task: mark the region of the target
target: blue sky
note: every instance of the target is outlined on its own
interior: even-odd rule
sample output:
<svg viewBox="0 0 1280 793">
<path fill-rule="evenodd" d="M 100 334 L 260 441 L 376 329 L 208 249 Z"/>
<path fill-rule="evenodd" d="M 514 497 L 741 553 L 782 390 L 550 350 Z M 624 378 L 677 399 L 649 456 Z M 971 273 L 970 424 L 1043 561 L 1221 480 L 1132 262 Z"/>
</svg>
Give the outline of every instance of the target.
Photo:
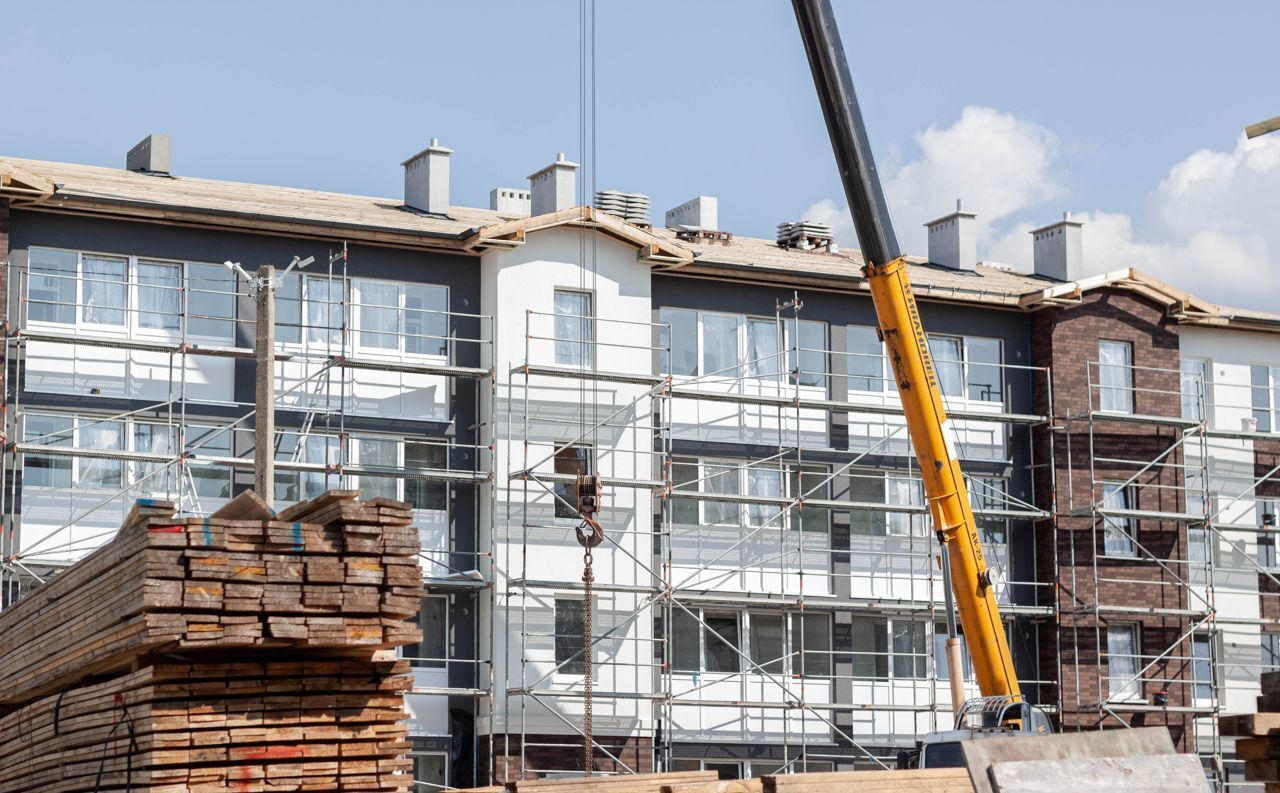
<svg viewBox="0 0 1280 793">
<path fill-rule="evenodd" d="M 1280 62 L 1271 51 L 1280 5 L 1272 2 L 878 2 L 835 1 L 856 82 L 906 248 L 920 250 L 920 222 L 946 212 L 961 195 L 983 221 L 981 256 L 1025 267 L 1030 261 L 1029 229 L 1072 211 L 1084 215 L 1091 270 L 1136 265 L 1210 298 L 1268 309 L 1280 291 L 1269 269 L 1280 257 L 1280 133 L 1246 147 L 1239 139 L 1243 125 L 1280 113 Z M 0 49 L 7 112 L 0 133 L 0 154 L 118 166 L 131 145 L 151 130 L 174 136 L 174 170 L 181 174 L 394 196 L 402 189 L 399 162 L 436 136 L 453 149 L 454 203 L 484 206 L 492 186 L 517 186 L 561 150 L 580 160 L 578 2 L 347 2 L 93 3 L 6 3 Z M 596 47 L 595 186 L 650 193 L 658 213 L 698 193 L 719 196 L 722 228 L 769 237 L 779 220 L 827 216 L 847 244 L 856 243 L 842 216 L 844 201 L 789 3 L 778 0 L 627 3 L 599 0 Z"/>
</svg>

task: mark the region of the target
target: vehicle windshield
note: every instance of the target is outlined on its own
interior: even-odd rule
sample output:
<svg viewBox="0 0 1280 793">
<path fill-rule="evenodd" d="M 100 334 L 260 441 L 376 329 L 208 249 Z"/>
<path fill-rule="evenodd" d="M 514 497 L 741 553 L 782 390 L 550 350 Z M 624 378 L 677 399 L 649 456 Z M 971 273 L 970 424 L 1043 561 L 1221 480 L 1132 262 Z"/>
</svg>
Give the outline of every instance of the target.
<svg viewBox="0 0 1280 793">
<path fill-rule="evenodd" d="M 920 768 L 950 768 L 963 767 L 964 763 L 960 745 L 958 741 L 927 744 L 922 746 Z"/>
</svg>

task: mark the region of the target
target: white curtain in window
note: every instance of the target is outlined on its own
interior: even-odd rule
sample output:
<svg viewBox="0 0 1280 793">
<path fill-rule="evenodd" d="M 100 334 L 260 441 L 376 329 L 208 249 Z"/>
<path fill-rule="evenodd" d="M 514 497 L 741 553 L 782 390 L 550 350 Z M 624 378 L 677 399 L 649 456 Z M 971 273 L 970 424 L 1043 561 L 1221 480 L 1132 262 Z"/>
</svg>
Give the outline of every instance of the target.
<svg viewBox="0 0 1280 793">
<path fill-rule="evenodd" d="M 364 281 L 356 281 L 356 288 L 359 299 L 358 324 L 360 345 L 367 348 L 399 350 L 398 330 L 399 320 L 399 288 L 396 284 L 375 283 Z"/>
<path fill-rule="evenodd" d="M 1133 520 L 1127 516 L 1104 515 L 1104 547 L 1107 555 L 1118 556 L 1136 556 L 1136 547 L 1132 538 L 1133 530 Z M 1131 509 L 1129 488 L 1122 487 L 1119 483 L 1103 483 L 1103 510 L 1127 510 Z"/>
<path fill-rule="evenodd" d="M 1109 684 L 1110 698 L 1118 700 L 1132 700 L 1140 697 L 1141 693 L 1140 681 L 1136 679 L 1140 666 L 1136 641 L 1136 627 L 1130 625 L 1108 626 L 1107 639 Z"/>
<path fill-rule="evenodd" d="M 445 287 L 410 284 L 404 284 L 404 300 L 405 304 L 404 319 L 405 349 L 406 353 L 442 356 L 447 355 L 447 338 L 449 334 L 448 291 Z"/>
<path fill-rule="evenodd" d="M 1199 421 L 1203 416 L 1203 405 L 1207 397 L 1205 384 L 1206 362 L 1202 360 L 1192 359 L 1181 359 L 1180 367 L 1181 414 L 1183 418 L 1193 421 Z"/>
<path fill-rule="evenodd" d="M 394 440 L 358 439 L 359 461 L 361 465 L 379 469 L 399 469 L 399 442 Z M 398 499 L 396 478 L 384 476 L 366 476 L 359 477 L 359 486 L 362 491 L 362 497 L 366 499 L 381 497 L 391 499 Z"/>
<path fill-rule="evenodd" d="M 137 422 L 133 423 L 133 451 L 168 456 L 174 454 L 174 445 L 175 428 L 165 424 L 155 424 Z M 155 462 L 138 462 L 135 467 L 136 475 L 135 484 L 141 483 L 142 492 L 158 493 L 167 492 L 172 481 L 174 468 L 163 463 Z"/>
<path fill-rule="evenodd" d="M 779 342 L 778 326 L 774 320 L 747 320 L 747 370 L 749 376 L 760 378 L 776 378 L 781 372 L 781 361 L 782 353 Z"/>
<path fill-rule="evenodd" d="M 962 339 L 954 337 L 939 337 L 929 336 L 928 341 L 929 350 L 933 359 L 939 382 L 939 386 L 944 396 L 963 396 L 963 372 Z"/>
<path fill-rule="evenodd" d="M 105 257 L 86 254 L 82 257 L 83 301 L 82 320 L 87 323 L 124 326 L 124 309 L 127 305 L 126 292 L 126 276 L 127 260 L 122 258 Z"/>
<path fill-rule="evenodd" d="M 747 469 L 748 481 L 748 494 L 760 497 L 779 499 L 781 495 L 782 472 L 778 469 L 758 467 Z M 749 526 L 763 526 L 778 514 L 781 506 L 770 504 L 749 504 L 747 508 Z M 773 527 L 781 526 L 780 521 L 774 520 L 769 524 Z"/>
<path fill-rule="evenodd" d="M 909 477 L 889 476 L 886 480 L 887 504 L 899 506 L 919 506 L 923 504 L 920 481 Z M 888 515 L 889 533 L 904 536 L 911 534 L 924 536 L 924 523 L 922 515 L 914 513 L 893 512 Z"/>
<path fill-rule="evenodd" d="M 848 326 L 847 331 L 847 351 L 848 387 L 850 391 L 867 392 L 880 392 L 884 390 L 885 376 L 885 361 L 882 344 L 879 339 L 875 328 L 867 326 Z"/>
<path fill-rule="evenodd" d="M 137 314 L 139 327 L 177 331 L 180 327 L 181 302 L 180 298 L 181 276 L 181 265 L 139 261 L 137 268 L 138 294 L 139 302 Z"/>
<path fill-rule="evenodd" d="M 556 290 L 554 296 L 555 323 L 554 327 L 555 349 L 555 362 L 560 365 L 577 366 L 590 366 L 592 361 L 592 326 L 593 320 L 591 298 L 589 293 L 563 290 Z"/>
<path fill-rule="evenodd" d="M 736 316 L 706 314 L 702 316 L 703 332 L 703 374 L 716 379 L 729 379 L 738 376 L 739 361 L 738 320 Z"/>
<path fill-rule="evenodd" d="M 739 471 L 733 466 L 707 464 L 703 466 L 703 492 L 724 495 L 737 494 Z M 740 525 L 739 502 L 723 501 L 704 501 L 704 510 L 707 523 L 721 525 Z"/>
<path fill-rule="evenodd" d="M 663 326 L 659 328 L 659 367 L 661 372 L 677 375 L 696 376 L 698 372 L 698 316 L 696 311 L 677 309 L 662 309 L 659 313 L 659 321 Z"/>
<path fill-rule="evenodd" d="M 1099 394 L 1101 411 L 1132 412 L 1133 408 L 1132 379 L 1132 351 L 1129 343 L 1102 341 L 1099 345 Z"/>
<path fill-rule="evenodd" d="M 221 265 L 186 263 L 188 335 L 210 337 L 230 341 L 234 336 L 234 322 L 236 297 L 238 284 L 234 274 Z M 276 289 L 277 341 L 298 341 L 300 309 L 298 298 L 299 281 L 295 272 L 286 279 L 287 288 Z M 291 327 L 290 338 L 282 337 L 279 327 L 287 319 Z"/>
<path fill-rule="evenodd" d="M 328 344 L 332 346 L 340 346 L 342 342 L 342 331 L 344 320 L 345 285 L 340 279 L 308 276 L 305 280 L 308 334 L 308 340 L 313 343 Z"/>
<path fill-rule="evenodd" d="M 79 461 L 79 476 L 76 485 L 84 488 L 117 490 L 123 486 L 123 465 L 121 460 L 92 457 L 81 457 Z M 89 449 L 107 451 L 122 451 L 123 426 L 120 422 L 108 421 L 98 421 L 91 424 L 83 424 L 78 431 L 79 439 L 79 446 Z"/>
</svg>

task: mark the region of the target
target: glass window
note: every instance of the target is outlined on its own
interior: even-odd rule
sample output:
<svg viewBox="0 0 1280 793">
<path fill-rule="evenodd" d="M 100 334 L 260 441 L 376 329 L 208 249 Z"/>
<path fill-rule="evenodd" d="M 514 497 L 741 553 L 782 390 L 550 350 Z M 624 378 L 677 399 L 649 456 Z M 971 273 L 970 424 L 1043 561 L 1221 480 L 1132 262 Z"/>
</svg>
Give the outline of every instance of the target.
<svg viewBox="0 0 1280 793">
<path fill-rule="evenodd" d="M 406 655 L 411 655 L 411 666 L 422 668 L 442 668 L 446 667 L 448 633 L 447 626 L 447 598 L 443 596 L 430 596 L 423 598 L 417 622 L 422 632 L 422 641 L 415 647 L 406 648 Z"/>
<path fill-rule="evenodd" d="M 188 463 L 189 475 L 195 484 L 196 492 L 201 498 L 228 499 L 231 493 L 231 471 L 227 466 L 201 465 L 199 461 L 203 458 L 231 456 L 232 431 L 223 428 L 200 426 L 188 426 L 186 433 L 187 450 L 193 455 Z M 277 472 L 277 500 L 288 502 L 296 501 L 297 473 Z M 283 500 L 279 495 L 282 478 L 286 481 L 293 476 L 295 496 Z"/>
<path fill-rule="evenodd" d="M 856 503 L 886 504 L 885 476 L 880 472 L 852 469 L 849 478 L 850 500 Z M 882 536 L 886 534 L 886 514 L 881 511 L 865 509 L 851 511 L 850 518 L 851 533 L 858 535 Z"/>
<path fill-rule="evenodd" d="M 696 461 L 672 462 L 672 481 L 674 490 L 699 491 L 699 470 Z M 672 498 L 672 519 L 674 523 L 688 525 L 698 525 L 698 501 L 686 498 Z"/>
<path fill-rule="evenodd" d="M 737 650 L 741 646 L 739 634 L 739 619 L 736 613 L 718 613 L 706 612 L 703 617 L 705 632 L 706 671 L 716 673 L 735 673 L 740 671 L 740 657 Z"/>
<path fill-rule="evenodd" d="M 73 458 L 46 456 L 26 453 L 23 462 L 23 487 L 36 487 L 71 488 L 73 479 L 72 470 Z M 24 437 L 26 442 L 47 446 L 70 447 L 74 445 L 73 430 L 74 420 L 71 416 L 40 415 L 26 414 Z"/>
<path fill-rule="evenodd" d="M 773 674 L 784 674 L 784 623 L 782 614 L 751 614 L 750 619 L 750 660 L 767 672 Z"/>
<path fill-rule="evenodd" d="M 1280 671 L 1280 633 L 1273 633 L 1263 632 L 1261 636 L 1261 672 L 1267 672 Z"/>
<path fill-rule="evenodd" d="M 295 272 L 284 277 L 280 286 L 275 290 L 276 304 L 276 312 L 275 333 L 277 342 L 300 344 L 302 336 L 302 276 Z"/>
<path fill-rule="evenodd" d="M 828 500 L 830 496 L 829 479 L 830 474 L 826 466 L 804 466 L 798 470 L 792 466 L 788 471 L 788 497 L 793 498 L 803 498 L 807 500 Z M 830 510 L 819 507 L 792 507 L 790 515 L 790 528 L 811 532 L 827 532 L 829 527 Z"/>
<path fill-rule="evenodd" d="M 555 660 L 561 673 L 574 674 L 585 674 L 584 650 L 584 601 L 580 599 L 555 598 Z"/>
<path fill-rule="evenodd" d="M 123 258 L 84 254 L 82 258 L 83 288 L 82 322 L 88 323 L 123 326 L 125 311 L 127 305 L 126 282 L 127 259 Z"/>
<path fill-rule="evenodd" d="M 398 350 L 400 346 L 398 338 L 399 324 L 399 287 L 393 284 L 356 281 L 356 286 L 359 302 L 358 320 L 359 344 L 367 348 Z"/>
<path fill-rule="evenodd" d="M 138 327 L 176 331 L 180 329 L 181 301 L 181 265 L 141 261 L 137 262 L 138 301 L 137 321 Z"/>
<path fill-rule="evenodd" d="M 309 435 L 301 441 L 302 462 L 327 466 L 335 466 L 341 461 L 341 445 L 337 437 L 318 435 Z M 329 475 L 322 472 L 302 472 L 301 477 L 301 498 L 306 499 L 317 497 L 329 489 Z"/>
<path fill-rule="evenodd" d="M 123 460 L 89 457 L 81 457 L 79 461 L 79 471 L 76 484 L 78 488 L 117 490 L 123 486 Z M 83 448 L 102 451 L 123 451 L 123 423 L 118 421 L 100 421 L 82 418 L 78 433 L 78 445 Z"/>
<path fill-rule="evenodd" d="M 308 328 L 307 338 L 310 343 L 325 344 L 335 347 L 341 347 L 344 324 L 344 303 L 346 299 L 345 283 L 341 279 L 318 276 L 306 276 L 304 280 L 306 293 L 306 321 Z"/>
<path fill-rule="evenodd" d="M 667 327 L 660 325 L 658 331 L 659 372 L 675 375 L 695 376 L 699 373 L 698 360 L 697 312 L 688 310 L 663 308 L 659 312 L 659 322 L 670 326 L 669 332 Z"/>
<path fill-rule="evenodd" d="M 446 755 L 440 752 L 430 753 L 415 753 L 410 754 L 413 762 L 413 780 L 418 783 L 423 783 L 427 793 L 443 790 L 447 785 L 446 769 L 447 769 Z"/>
<path fill-rule="evenodd" d="M 556 518 L 578 518 L 577 501 L 577 483 L 576 478 L 578 474 L 587 473 L 591 470 L 590 449 L 580 446 L 570 446 L 557 451 L 554 458 L 554 473 L 575 476 L 574 482 L 555 483 L 554 490 L 558 497 L 555 501 L 554 514 Z"/>
<path fill-rule="evenodd" d="M 416 284 L 404 284 L 404 313 L 405 353 L 446 357 L 448 352 L 449 321 L 448 308 L 448 291 L 446 287 Z"/>
<path fill-rule="evenodd" d="M 940 680 L 949 680 L 949 661 L 946 648 L 948 637 L 946 623 L 936 623 L 934 629 L 934 641 L 935 679 Z M 971 681 L 975 679 L 974 671 L 964 636 L 960 636 L 963 679 Z"/>
<path fill-rule="evenodd" d="M 924 502 L 921 479 L 898 475 L 886 475 L 887 504 L 894 506 L 923 506 Z M 887 514 L 888 533 L 901 536 L 923 536 L 927 533 L 926 516 L 921 512 L 892 512 Z"/>
<path fill-rule="evenodd" d="M 969 400 L 998 403 L 1003 403 L 1002 362 L 1002 346 L 1000 340 L 976 337 L 965 337 L 967 365 L 967 391 Z"/>
<path fill-rule="evenodd" d="M 1204 405 L 1208 398 L 1206 381 L 1207 369 L 1207 361 L 1199 359 L 1182 358 L 1180 364 L 1181 413 L 1183 418 L 1193 421 L 1202 421 L 1204 414 Z"/>
<path fill-rule="evenodd" d="M 73 251 L 64 251 L 32 247 L 29 251 L 29 278 L 27 316 L 32 321 L 72 324 L 76 323 L 76 315 L 78 268 L 78 254 Z"/>
<path fill-rule="evenodd" d="M 778 324 L 775 320 L 748 318 L 746 322 L 747 342 L 746 363 L 748 377 L 774 378 L 780 375 L 782 370 L 782 350 L 780 341 Z"/>
<path fill-rule="evenodd" d="M 1257 430 L 1263 432 L 1272 432 L 1276 425 L 1273 419 L 1273 409 L 1276 404 L 1274 387 L 1277 383 L 1277 367 L 1254 364 L 1251 368 L 1251 396 L 1253 410 L 1252 414 L 1257 423 Z"/>
<path fill-rule="evenodd" d="M 944 396 L 960 396 L 964 395 L 963 380 L 963 354 L 962 339 L 958 337 L 928 335 L 929 351 L 934 363 L 941 391 Z"/>
<path fill-rule="evenodd" d="M 357 442 L 358 464 L 376 470 L 392 470 L 399 469 L 399 441 L 393 440 L 361 438 Z M 362 497 L 367 500 L 380 497 L 394 500 L 398 498 L 397 478 L 389 476 L 364 475 L 358 477 L 358 485 L 362 492 Z"/>
<path fill-rule="evenodd" d="M 893 669 L 893 677 L 922 679 L 926 677 L 927 660 L 925 638 L 925 623 L 906 620 L 894 620 L 890 623 L 892 635 Z"/>
<path fill-rule="evenodd" d="M 176 427 L 165 424 L 148 423 L 137 421 L 132 424 L 133 451 L 168 456 L 174 456 L 176 447 Z M 144 492 L 166 492 L 172 484 L 174 467 L 160 462 L 139 462 L 134 463 L 134 483 L 139 484 Z"/>
<path fill-rule="evenodd" d="M 737 468 L 731 465 L 707 463 L 703 465 L 703 492 L 710 494 L 727 495 L 737 495 L 739 490 L 739 473 Z M 740 525 L 740 503 L 733 501 L 703 501 L 703 510 L 705 521 L 710 524 L 719 525 Z"/>
<path fill-rule="evenodd" d="M 1141 666 L 1138 648 L 1137 625 L 1110 625 L 1107 629 L 1107 639 L 1109 690 L 1111 699 L 1124 700 L 1138 699 L 1141 695 L 1141 682 L 1137 678 Z"/>
<path fill-rule="evenodd" d="M 677 606 L 673 611 L 673 622 L 671 634 L 671 663 L 674 671 L 698 671 L 700 667 L 700 644 L 701 628 L 696 617 Z"/>
<path fill-rule="evenodd" d="M 849 391 L 884 391 L 884 345 L 880 343 L 880 338 L 875 329 L 862 325 L 850 325 L 847 329 L 849 345 Z"/>
<path fill-rule="evenodd" d="M 1104 549 L 1107 556 L 1137 557 L 1137 549 L 1133 538 L 1134 530 L 1134 520 L 1130 517 L 1104 514 Z M 1133 510 L 1133 487 L 1124 487 L 1119 483 L 1103 483 L 1103 510 Z"/>
<path fill-rule="evenodd" d="M 738 318 L 730 315 L 704 314 L 702 318 L 702 336 L 703 352 L 702 367 L 704 375 L 714 378 L 732 378 L 737 376 L 739 360 Z"/>
<path fill-rule="evenodd" d="M 819 613 L 791 614 L 791 653 L 793 674 L 815 677 L 826 677 L 831 675 L 831 620 L 828 614 Z"/>
<path fill-rule="evenodd" d="M 851 622 L 852 654 L 852 673 L 854 677 L 883 679 L 888 677 L 887 621 L 855 616 Z"/>
<path fill-rule="evenodd" d="M 820 321 L 800 320 L 798 324 L 794 321 L 784 323 L 788 334 L 798 330 L 798 340 L 788 339 L 788 367 L 790 374 L 790 382 L 795 383 L 806 386 L 825 386 L 828 368 L 827 355 L 826 323 Z M 797 350 L 799 354 L 798 366 L 796 356 Z"/>
<path fill-rule="evenodd" d="M 1213 680 L 1211 656 L 1210 636 L 1192 636 L 1194 695 L 1197 699 L 1207 699 L 1212 697 Z"/>
<path fill-rule="evenodd" d="M 186 263 L 188 335 L 208 337 L 229 340 L 234 337 L 234 320 L 236 308 L 237 281 L 234 274 L 221 265 L 211 264 Z M 292 273 L 286 281 L 292 281 L 292 302 L 290 306 L 293 341 L 297 341 L 300 321 L 300 304 L 297 293 L 299 281 Z M 279 287 L 276 291 L 276 331 L 278 340 L 283 340 L 280 335 L 284 305 L 282 291 Z"/>
<path fill-rule="evenodd" d="M 747 468 L 747 493 L 759 497 L 777 499 L 782 499 L 782 472 L 779 468 L 759 467 Z M 747 520 L 750 527 L 759 527 L 767 524 L 773 527 L 780 527 L 780 523 L 776 518 L 782 508 L 777 504 L 753 504 L 747 504 Z"/>
<path fill-rule="evenodd" d="M 1099 342 L 1099 408 L 1104 411 L 1132 413 L 1134 409 L 1133 398 L 1132 345 L 1126 342 L 1110 341 L 1104 340 Z"/>
<path fill-rule="evenodd" d="M 443 511 L 447 509 L 448 495 L 448 483 L 418 478 L 406 478 L 404 481 L 405 499 L 414 509 L 424 510 Z M 409 471 L 428 469 L 441 470 L 448 470 L 447 457 L 448 447 L 442 443 L 408 442 L 404 443 L 405 469 Z"/>
<path fill-rule="evenodd" d="M 572 366 L 593 366 L 592 344 L 593 336 L 593 318 L 592 295 L 585 292 L 556 289 L 554 293 L 554 306 L 555 320 L 554 331 L 556 364 Z"/>
</svg>

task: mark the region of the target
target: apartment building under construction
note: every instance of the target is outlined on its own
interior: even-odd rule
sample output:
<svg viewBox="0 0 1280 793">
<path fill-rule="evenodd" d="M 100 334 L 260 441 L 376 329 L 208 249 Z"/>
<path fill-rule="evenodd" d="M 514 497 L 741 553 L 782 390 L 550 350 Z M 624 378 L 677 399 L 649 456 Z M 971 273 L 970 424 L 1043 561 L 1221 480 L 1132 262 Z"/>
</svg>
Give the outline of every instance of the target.
<svg viewBox="0 0 1280 793">
<path fill-rule="evenodd" d="M 857 251 L 840 251 L 820 224 L 785 222 L 775 240 L 749 239 L 720 227 L 715 197 L 695 197 L 652 224 L 646 197 L 606 190 L 591 203 L 563 155 L 530 177 L 528 187 L 494 189 L 489 210 L 449 204 L 450 150 L 435 143 L 406 162 L 403 198 L 375 198 L 182 177 L 168 166 L 167 142 L 156 137 L 121 169 L 0 158 L 0 246 L 7 305 L 0 584 L 6 605 L 109 538 L 134 498 L 163 495 L 198 515 L 253 484 L 254 301 L 225 261 L 253 267 L 315 257 L 281 281 L 276 301 L 276 506 L 345 486 L 410 502 L 418 518 L 427 583 L 411 708 L 419 781 L 460 787 L 503 779 L 580 772 L 584 730 L 601 772 L 710 768 L 728 777 L 892 764 L 897 751 L 952 719 L 945 661 L 945 602 L 934 537 Z M 1023 689 L 1067 730 L 1164 724 L 1226 784 L 1238 781 L 1231 743 L 1215 730 L 1218 712 L 1249 709 L 1261 671 L 1280 667 L 1280 607 L 1274 520 L 1280 492 L 1280 316 L 1220 307 L 1130 269 L 1086 277 L 1081 224 L 1068 216 L 1034 232 L 1035 270 L 1029 275 L 977 262 L 974 213 L 958 208 L 928 225 L 929 248 L 909 268 L 989 556 L 1005 571 L 1001 602 Z M 585 472 L 602 476 L 604 542 L 593 551 L 589 599 L 572 492 Z"/>
</svg>

